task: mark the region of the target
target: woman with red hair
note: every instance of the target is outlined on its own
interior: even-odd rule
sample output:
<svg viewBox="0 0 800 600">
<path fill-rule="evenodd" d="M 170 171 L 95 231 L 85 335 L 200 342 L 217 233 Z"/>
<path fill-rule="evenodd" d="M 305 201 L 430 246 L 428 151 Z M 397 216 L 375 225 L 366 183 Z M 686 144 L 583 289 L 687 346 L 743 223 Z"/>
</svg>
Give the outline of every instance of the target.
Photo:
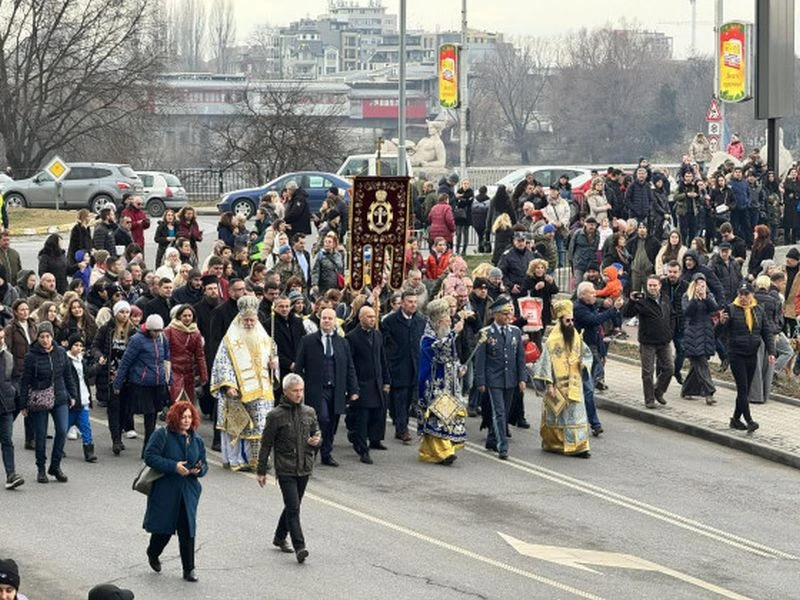
<svg viewBox="0 0 800 600">
<path fill-rule="evenodd" d="M 207 473 L 206 451 L 203 440 L 197 433 L 200 420 L 199 414 L 191 402 L 179 401 L 170 406 L 166 419 L 166 427 L 158 430 L 150 438 L 145 451 L 145 464 L 162 475 L 154 483 L 148 498 L 143 527 L 151 536 L 147 551 L 149 565 L 156 573 L 161 571 L 160 556 L 173 534 L 177 531 L 184 580 L 192 582 L 199 581 L 195 571 L 194 554 L 197 509 L 202 488 L 198 479 Z"/>
<path fill-rule="evenodd" d="M 760 274 L 762 269 L 762 261 L 767 260 L 773 260 L 775 253 L 775 249 L 771 239 L 771 235 L 770 228 L 764 224 L 755 226 L 754 233 L 754 240 L 748 265 L 748 274 L 751 281 Z"/>
</svg>

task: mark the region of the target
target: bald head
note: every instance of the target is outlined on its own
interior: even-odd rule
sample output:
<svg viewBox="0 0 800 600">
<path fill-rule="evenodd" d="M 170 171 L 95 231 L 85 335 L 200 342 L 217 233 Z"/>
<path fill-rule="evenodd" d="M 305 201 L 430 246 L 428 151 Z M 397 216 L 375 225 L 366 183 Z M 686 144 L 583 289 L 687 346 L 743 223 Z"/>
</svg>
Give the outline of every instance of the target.
<svg viewBox="0 0 800 600">
<path fill-rule="evenodd" d="M 370 330 L 375 329 L 376 323 L 376 315 L 375 311 L 372 307 L 364 305 L 366 306 L 362 306 L 359 312 L 359 321 L 361 325 L 364 329 Z"/>
</svg>

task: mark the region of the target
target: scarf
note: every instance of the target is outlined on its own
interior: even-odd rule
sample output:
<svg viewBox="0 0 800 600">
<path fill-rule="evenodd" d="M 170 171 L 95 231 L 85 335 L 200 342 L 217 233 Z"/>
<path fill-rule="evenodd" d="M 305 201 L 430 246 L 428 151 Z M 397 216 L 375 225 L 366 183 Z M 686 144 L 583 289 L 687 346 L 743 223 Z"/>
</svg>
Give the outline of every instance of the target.
<svg viewBox="0 0 800 600">
<path fill-rule="evenodd" d="M 562 334 L 559 327 L 554 327 L 550 333 L 546 342 L 553 371 L 555 393 L 556 397 L 550 407 L 557 416 L 562 411 L 567 401 L 576 402 L 582 401 L 581 357 L 582 341 L 581 335 L 576 330 L 571 351 L 568 351 Z M 563 391 L 566 387 L 567 393 L 565 399 Z"/>
<path fill-rule="evenodd" d="M 168 326 L 184 333 L 191 334 L 197 331 L 197 326 L 196 322 L 192 322 L 188 327 L 184 325 L 182 321 L 177 318 L 173 318 Z"/>
<path fill-rule="evenodd" d="M 734 305 L 739 307 L 743 310 L 745 318 L 745 323 L 749 331 L 752 332 L 754 323 L 754 319 L 753 310 L 756 305 L 757 307 L 757 301 L 754 299 L 751 300 L 750 304 L 746 306 L 742 304 L 739 296 L 737 296 L 733 303 Z"/>
</svg>

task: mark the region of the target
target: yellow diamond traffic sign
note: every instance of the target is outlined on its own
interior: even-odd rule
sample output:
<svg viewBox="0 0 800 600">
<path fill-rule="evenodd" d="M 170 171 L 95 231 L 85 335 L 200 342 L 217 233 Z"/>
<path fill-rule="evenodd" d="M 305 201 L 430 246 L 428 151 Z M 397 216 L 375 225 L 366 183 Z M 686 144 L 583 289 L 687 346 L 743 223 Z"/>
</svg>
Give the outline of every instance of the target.
<svg viewBox="0 0 800 600">
<path fill-rule="evenodd" d="M 49 173 L 56 181 L 60 181 L 67 175 L 71 168 L 61 159 L 56 155 L 48 164 L 45 168 L 45 171 Z"/>
</svg>

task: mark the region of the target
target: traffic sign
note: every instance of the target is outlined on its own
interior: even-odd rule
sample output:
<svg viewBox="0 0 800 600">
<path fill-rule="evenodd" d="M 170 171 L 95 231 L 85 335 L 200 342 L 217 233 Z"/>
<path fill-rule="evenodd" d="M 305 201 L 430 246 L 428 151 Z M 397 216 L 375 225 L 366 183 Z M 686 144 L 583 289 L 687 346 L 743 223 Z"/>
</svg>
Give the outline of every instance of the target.
<svg viewBox="0 0 800 600">
<path fill-rule="evenodd" d="M 722 120 L 722 115 L 719 104 L 716 98 L 713 96 L 706 116 L 706 121 L 718 121 Z"/>
<path fill-rule="evenodd" d="M 719 142 L 720 144 L 719 137 L 716 135 L 710 135 L 708 139 L 711 152 L 717 152 L 719 149 Z"/>
<path fill-rule="evenodd" d="M 716 136 L 721 135 L 722 130 L 722 126 L 721 121 L 708 121 L 708 131 L 709 135 Z"/>
<path fill-rule="evenodd" d="M 56 156 L 45 166 L 45 171 L 51 175 L 55 180 L 57 182 L 61 182 L 65 176 L 70 172 L 70 168 L 60 157 Z"/>
</svg>

